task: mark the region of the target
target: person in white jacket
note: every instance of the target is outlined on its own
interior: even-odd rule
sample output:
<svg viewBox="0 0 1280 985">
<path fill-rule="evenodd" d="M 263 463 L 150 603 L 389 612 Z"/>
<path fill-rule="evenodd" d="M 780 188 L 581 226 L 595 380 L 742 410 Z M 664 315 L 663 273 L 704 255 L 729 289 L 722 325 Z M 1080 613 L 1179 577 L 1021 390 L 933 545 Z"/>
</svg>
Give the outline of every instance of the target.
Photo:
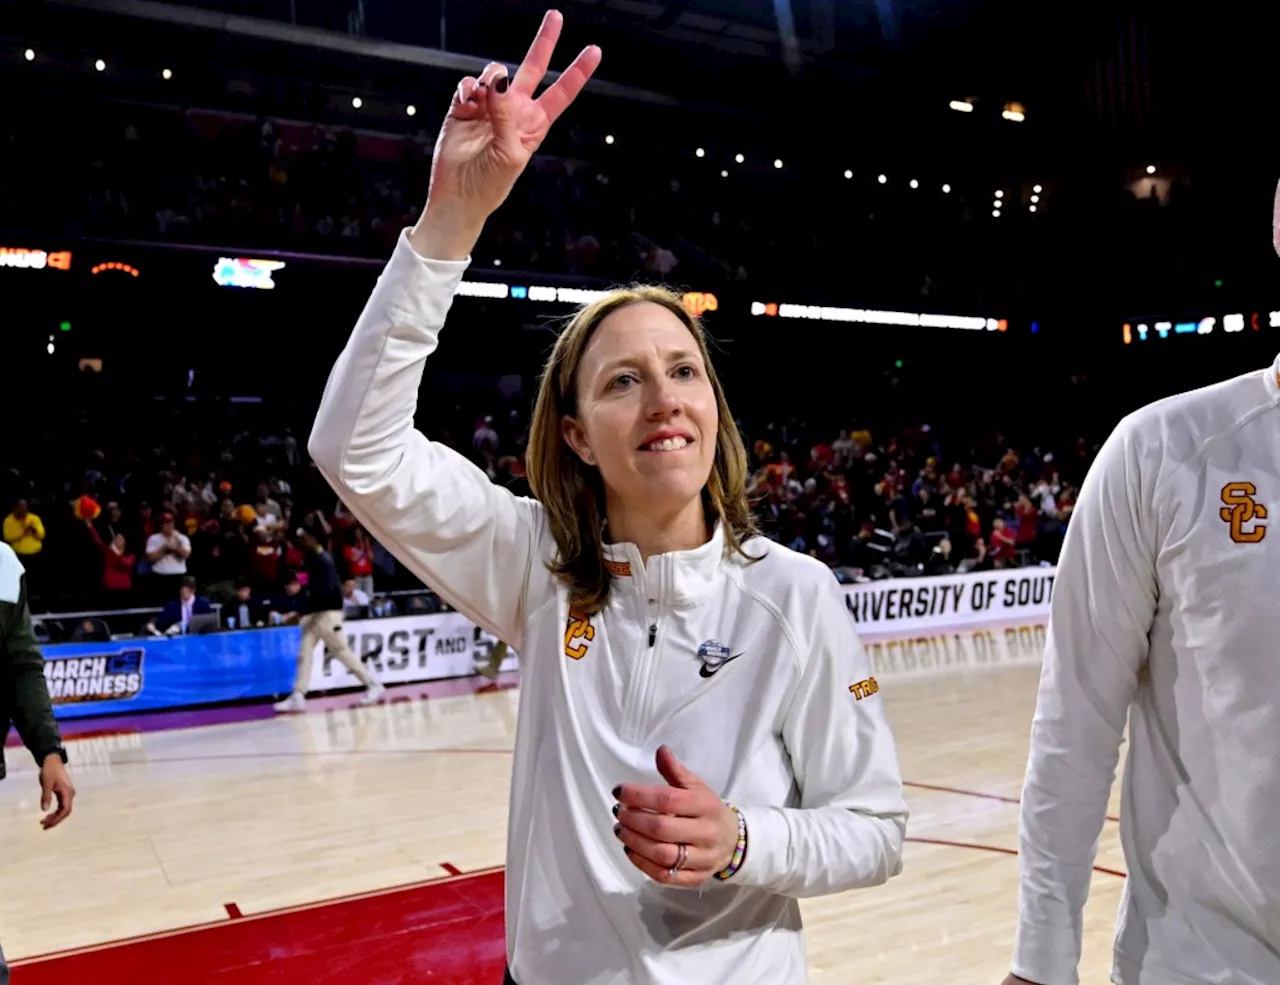
<svg viewBox="0 0 1280 985">
<path fill-rule="evenodd" d="M 419 223 L 404 232 L 328 381 L 308 447 L 318 467 L 361 523 L 446 601 L 520 654 L 522 681 L 510 796 L 506 878 L 507 978 L 522 985 L 803 985 L 807 975 L 798 899 L 881 884 L 900 871 L 907 814 L 895 745 L 869 664 L 830 569 L 755 535 L 746 495 L 746 455 L 712 365 L 701 326 L 673 293 L 652 286 L 616 291 L 578 312 L 557 341 L 541 382 L 531 429 L 527 475 L 537 499 L 515 497 L 458 454 L 414 429 L 416 400 L 423 373 L 486 218 L 503 202 L 551 125 L 581 90 L 602 56 L 590 46 L 535 100 L 563 22 L 552 10 L 513 78 L 498 63 L 459 84 L 435 147 L 428 200 Z"/>
<path fill-rule="evenodd" d="M 1125 418 L 1110 436 L 1086 477 L 1070 522 L 1054 586 L 1050 623 L 1021 807 L 1019 921 L 1009 984 L 1076 985 L 1082 942 L 1083 909 L 1126 723 L 1130 739 L 1122 791 L 1120 838 L 1129 872 L 1118 919 L 1111 981 L 1119 985 L 1273 985 L 1280 982 L 1280 560 L 1280 414 L 1279 357 L 1270 366 L 1215 385 L 1162 400 Z"/>
</svg>

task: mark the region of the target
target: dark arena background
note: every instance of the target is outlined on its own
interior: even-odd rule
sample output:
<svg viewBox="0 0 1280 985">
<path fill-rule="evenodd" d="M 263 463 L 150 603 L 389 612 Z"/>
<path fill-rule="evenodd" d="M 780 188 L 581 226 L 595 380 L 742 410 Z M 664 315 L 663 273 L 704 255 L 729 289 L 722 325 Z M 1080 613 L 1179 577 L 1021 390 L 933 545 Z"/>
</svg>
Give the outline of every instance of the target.
<svg viewBox="0 0 1280 985">
<path fill-rule="evenodd" d="M 502 864 L 520 654 L 487 666 L 497 642 L 447 606 L 360 528 L 309 462 L 306 445 L 327 376 L 400 233 L 422 210 L 437 127 L 461 76 L 522 58 L 544 8 L 517 0 L 14 0 L 0 4 L 0 420 L 0 515 L 28 573 L 32 609 L 80 797 L 76 817 L 42 837 L 34 766 L 12 734 L 0 797 L 0 852 L 11 859 L 0 895 L 0 937 L 17 985 L 63 982 L 501 982 Z M 522 494 L 529 411 L 555 330 L 597 292 L 634 281 L 668 283 L 704 321 L 748 452 L 762 530 L 833 567 L 890 700 L 919 825 L 904 876 L 884 895 L 805 902 L 812 965 L 830 981 L 995 983 L 1006 973 L 1016 902 L 1017 801 L 1055 564 L 1079 487 L 1099 446 L 1122 417 L 1150 401 L 1267 366 L 1280 350 L 1280 269 L 1271 226 L 1280 155 L 1274 135 L 1276 8 L 1093 3 L 1068 8 L 993 0 L 569 0 L 555 69 L 588 42 L 602 46 L 604 63 L 485 230 L 419 397 L 419 426 Z M 357 708 L 355 680 L 334 660 L 316 660 L 311 714 L 286 719 L 271 708 L 293 683 L 299 521 L 319 512 L 346 584 L 349 638 L 392 691 L 388 704 Z M 191 545 L 185 568 L 213 616 L 199 633 L 178 617 L 172 586 L 143 560 L 167 513 Z M 1096 981 L 1105 975 L 1121 854 L 1109 827 L 1100 858 L 1085 947 Z M 902 954 L 847 929 L 871 918 Z"/>
</svg>

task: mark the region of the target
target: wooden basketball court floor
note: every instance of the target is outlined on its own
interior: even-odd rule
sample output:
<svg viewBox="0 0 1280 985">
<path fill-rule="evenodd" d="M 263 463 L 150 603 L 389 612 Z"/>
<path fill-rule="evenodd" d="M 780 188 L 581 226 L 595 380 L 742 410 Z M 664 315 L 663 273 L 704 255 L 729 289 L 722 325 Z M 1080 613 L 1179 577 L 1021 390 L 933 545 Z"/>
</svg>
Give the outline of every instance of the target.
<svg viewBox="0 0 1280 985">
<path fill-rule="evenodd" d="M 353 694 L 316 700 L 305 716 L 276 716 L 269 705 L 69 723 L 66 731 L 78 796 L 74 816 L 52 832 L 41 831 L 37 777 L 25 750 L 9 748 L 10 778 L 0 785 L 0 943 L 14 966 L 13 985 L 206 982 L 499 985 L 503 969 L 502 874 L 507 800 L 518 682 L 515 675 L 483 688 L 479 678 L 394 689 L 384 705 L 360 709 Z M 864 636 L 897 738 L 912 811 L 903 873 L 883 887 L 803 902 L 813 982 L 995 985 L 1006 974 L 1016 914 L 1017 808 L 1044 636 L 1042 623 L 919 634 L 907 639 Z M 1104 826 L 1085 925 L 1083 981 L 1107 981 L 1114 918 L 1124 880 L 1115 820 Z"/>
</svg>

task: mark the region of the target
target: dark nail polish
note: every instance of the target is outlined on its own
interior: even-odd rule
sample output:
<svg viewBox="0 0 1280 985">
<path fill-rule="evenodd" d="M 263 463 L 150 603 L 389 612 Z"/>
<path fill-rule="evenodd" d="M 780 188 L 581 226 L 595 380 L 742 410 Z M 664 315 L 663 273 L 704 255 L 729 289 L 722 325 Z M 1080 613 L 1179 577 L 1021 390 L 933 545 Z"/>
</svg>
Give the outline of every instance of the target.
<svg viewBox="0 0 1280 985">
<path fill-rule="evenodd" d="M 619 816 L 620 804 L 615 804 L 612 809 L 612 812 L 615 817 Z"/>
<path fill-rule="evenodd" d="M 622 826 L 619 824 L 615 824 L 613 830 L 616 837 L 619 834 Z"/>
<path fill-rule="evenodd" d="M 632 851 L 629 846 L 624 845 L 624 853 L 628 856 L 632 855 Z"/>
<path fill-rule="evenodd" d="M 622 786 L 618 785 L 613 788 L 611 792 L 612 796 L 616 799 L 620 797 L 621 787 Z"/>
<path fill-rule="evenodd" d="M 508 77 L 504 76 L 495 81 L 494 86 L 494 90 L 499 94 L 506 93 L 509 83 Z"/>
</svg>

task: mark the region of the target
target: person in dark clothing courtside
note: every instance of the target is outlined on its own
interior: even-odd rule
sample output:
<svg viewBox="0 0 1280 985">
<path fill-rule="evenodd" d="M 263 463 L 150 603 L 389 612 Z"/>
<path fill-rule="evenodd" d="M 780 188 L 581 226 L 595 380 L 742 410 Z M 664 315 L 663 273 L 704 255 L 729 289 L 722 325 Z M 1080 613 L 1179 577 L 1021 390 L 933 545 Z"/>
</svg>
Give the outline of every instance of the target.
<svg viewBox="0 0 1280 985">
<path fill-rule="evenodd" d="M 75 792 L 66 768 L 66 754 L 55 719 L 44 673 L 44 660 L 34 635 L 28 603 L 25 571 L 17 556 L 7 544 L 0 543 L 0 750 L 12 724 L 40 768 L 39 778 L 42 790 L 41 810 L 48 811 L 56 798 L 57 809 L 41 819 L 44 830 L 53 829 L 71 814 Z M 8 985 L 11 976 L 0 948 L 0 985 Z M 5 777 L 4 757 L 0 752 L 0 781 Z"/>
<path fill-rule="evenodd" d="M 385 687 L 373 678 L 349 647 L 343 627 L 344 605 L 340 577 L 333 559 L 320 543 L 318 527 L 309 515 L 307 524 L 297 530 L 298 541 L 305 553 L 308 579 L 305 602 L 299 622 L 302 632 L 294 688 L 289 697 L 273 706 L 280 712 L 304 712 L 316 646 L 322 642 L 330 654 L 350 670 L 366 687 L 361 704 L 377 703 L 385 695 Z"/>
</svg>

